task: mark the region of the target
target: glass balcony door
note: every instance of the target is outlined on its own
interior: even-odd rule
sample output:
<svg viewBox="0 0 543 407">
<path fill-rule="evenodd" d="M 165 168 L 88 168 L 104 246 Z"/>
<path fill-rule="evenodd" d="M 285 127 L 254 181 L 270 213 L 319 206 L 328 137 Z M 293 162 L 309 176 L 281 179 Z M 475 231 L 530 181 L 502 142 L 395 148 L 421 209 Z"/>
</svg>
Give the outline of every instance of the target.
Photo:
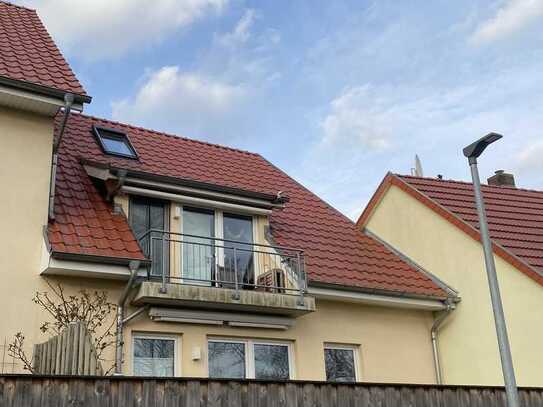
<svg viewBox="0 0 543 407">
<path fill-rule="evenodd" d="M 246 285 L 253 285 L 255 282 L 254 271 L 253 236 L 253 221 L 251 216 L 246 216 L 223 213 L 223 238 L 225 239 L 224 246 L 224 268 L 225 272 L 231 271 L 223 280 L 234 282 L 235 280 L 234 270 L 237 270 L 237 280 L 239 284 Z"/>
<path fill-rule="evenodd" d="M 132 197 L 130 201 L 129 214 L 129 221 L 135 235 L 138 239 L 145 256 L 152 256 L 151 276 L 162 276 L 163 273 L 169 275 L 169 236 L 160 232 L 168 229 L 168 204 L 162 201 L 147 198 L 137 197 Z M 156 232 L 147 233 L 152 229 Z"/>
<path fill-rule="evenodd" d="M 183 254 L 182 263 L 182 277 L 185 282 L 191 284 L 211 285 L 211 281 L 213 278 L 216 261 L 214 242 L 214 224 L 215 222 L 214 211 L 202 209 L 184 207 L 182 220 L 183 236 L 182 250 Z"/>
</svg>

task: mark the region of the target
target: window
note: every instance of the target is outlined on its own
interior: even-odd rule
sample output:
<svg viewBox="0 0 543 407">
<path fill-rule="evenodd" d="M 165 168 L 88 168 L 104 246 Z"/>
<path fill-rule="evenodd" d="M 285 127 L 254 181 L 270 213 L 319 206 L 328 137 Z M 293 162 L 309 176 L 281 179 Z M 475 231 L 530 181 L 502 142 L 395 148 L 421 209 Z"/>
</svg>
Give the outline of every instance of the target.
<svg viewBox="0 0 543 407">
<path fill-rule="evenodd" d="M 253 218 L 249 216 L 225 213 L 219 210 L 183 207 L 182 223 L 183 243 L 182 277 L 188 282 L 195 284 L 210 285 L 212 280 L 219 281 L 225 286 L 236 280 L 235 270 L 237 266 L 237 282 L 251 285 L 255 283 L 255 269 L 253 247 Z M 226 241 L 217 240 L 213 238 L 222 238 Z"/>
<path fill-rule="evenodd" d="M 254 340 L 230 340 L 214 339 L 208 341 L 208 363 L 209 377 L 214 378 L 249 378 L 279 380 L 286 380 L 290 378 L 292 369 L 291 347 L 288 343 L 256 341 Z"/>
<path fill-rule="evenodd" d="M 173 337 L 157 337 L 149 335 L 138 335 L 133 337 L 133 373 L 137 376 L 158 376 L 169 377 L 174 376 L 175 372 L 176 344 L 176 339 Z"/>
<path fill-rule="evenodd" d="M 325 345 L 324 350 L 326 377 L 326 381 L 337 382 L 353 382 L 357 381 L 357 348 L 353 346 L 339 345 Z"/>
<path fill-rule="evenodd" d="M 217 342 L 213 341 L 208 343 L 208 350 L 209 376 L 215 378 L 246 378 L 246 347 L 244 342 Z"/>
<path fill-rule="evenodd" d="M 136 152 L 129 140 L 126 134 L 123 133 L 116 130 L 97 127 L 94 127 L 94 132 L 103 151 L 107 154 L 119 156 L 127 158 L 137 158 Z"/>
<path fill-rule="evenodd" d="M 151 276 L 162 276 L 163 270 L 168 276 L 169 272 L 169 252 L 168 247 L 170 242 L 161 240 L 163 234 L 156 232 L 146 234 L 151 230 L 162 230 L 167 231 L 168 227 L 168 206 L 165 202 L 148 198 L 132 197 L 130 201 L 129 212 L 129 222 L 136 237 L 139 241 L 145 255 L 148 256 L 152 255 L 153 262 L 151 268 Z M 160 255 L 164 250 L 164 256 Z M 165 264 L 162 264 L 163 259 Z"/>
</svg>

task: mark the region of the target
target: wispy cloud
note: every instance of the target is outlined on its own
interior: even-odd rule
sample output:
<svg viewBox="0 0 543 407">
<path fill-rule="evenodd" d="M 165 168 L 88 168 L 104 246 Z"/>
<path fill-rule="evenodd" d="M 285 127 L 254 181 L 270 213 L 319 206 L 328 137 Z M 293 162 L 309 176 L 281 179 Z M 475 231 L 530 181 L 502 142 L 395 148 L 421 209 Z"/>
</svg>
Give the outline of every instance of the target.
<svg viewBox="0 0 543 407">
<path fill-rule="evenodd" d="M 108 58 L 118 58 L 136 49 L 158 43 L 174 31 L 184 28 L 207 15 L 221 12 L 227 4 L 228 0 L 95 0 L 21 0 L 17 2 L 37 9 L 39 14 L 54 37 L 68 53 L 74 54 L 84 59 L 94 60 Z"/>
<path fill-rule="evenodd" d="M 516 156 L 516 161 L 519 171 L 524 172 L 534 172 L 541 173 L 543 170 L 543 141 L 539 141 L 529 145 L 523 148 Z"/>
<path fill-rule="evenodd" d="M 497 41 L 510 36 L 524 29 L 533 24 L 543 17 L 543 1 L 539 0 L 508 0 L 503 6 L 499 8 L 494 16 L 478 25 L 469 40 L 475 45 Z"/>
<path fill-rule="evenodd" d="M 220 121 L 239 108 L 246 95 L 246 90 L 242 85 L 223 82 L 218 79 L 195 72 L 182 72 L 178 66 L 165 66 L 158 70 L 148 72 L 141 85 L 136 91 L 134 96 L 112 103 L 112 116 L 117 120 L 128 121 L 154 127 L 171 129 L 190 135 L 199 133 L 203 130 L 210 130 L 210 125 L 216 121 Z"/>
<path fill-rule="evenodd" d="M 226 46 L 235 46 L 239 44 L 242 44 L 247 42 L 251 35 L 251 28 L 255 22 L 256 16 L 256 11 L 253 9 L 246 9 L 244 13 L 232 31 L 223 34 L 218 36 L 218 42 Z"/>
<path fill-rule="evenodd" d="M 327 148 L 362 148 L 372 151 L 384 150 L 390 147 L 390 128 L 386 113 L 376 102 L 375 97 L 370 86 L 363 86 L 347 89 L 330 102 L 329 112 L 320 124 L 323 132 L 322 144 Z"/>
</svg>

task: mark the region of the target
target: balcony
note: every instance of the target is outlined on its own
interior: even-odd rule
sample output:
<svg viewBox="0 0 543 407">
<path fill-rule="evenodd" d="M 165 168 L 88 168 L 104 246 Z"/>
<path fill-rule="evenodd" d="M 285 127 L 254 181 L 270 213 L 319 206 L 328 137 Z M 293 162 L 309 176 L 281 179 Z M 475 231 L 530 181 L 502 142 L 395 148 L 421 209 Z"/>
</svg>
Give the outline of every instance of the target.
<svg viewBox="0 0 543 407">
<path fill-rule="evenodd" d="M 316 310 L 314 298 L 306 296 L 307 282 L 304 270 L 304 255 L 302 250 L 208 237 L 175 233 L 157 230 L 150 230 L 139 239 L 150 260 L 146 281 L 142 282 L 133 301 L 134 305 L 148 305 L 228 311 L 235 311 L 292 317 L 297 317 Z"/>
</svg>

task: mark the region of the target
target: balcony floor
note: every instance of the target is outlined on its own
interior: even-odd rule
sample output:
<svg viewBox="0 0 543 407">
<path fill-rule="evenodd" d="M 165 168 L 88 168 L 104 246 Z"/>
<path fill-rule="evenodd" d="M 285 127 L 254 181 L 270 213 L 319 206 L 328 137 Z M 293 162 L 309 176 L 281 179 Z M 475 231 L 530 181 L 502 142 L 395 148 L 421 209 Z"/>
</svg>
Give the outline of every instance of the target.
<svg viewBox="0 0 543 407">
<path fill-rule="evenodd" d="M 144 281 L 140 286 L 132 302 L 135 305 L 146 305 L 146 304 L 221 310 L 231 310 L 274 315 L 281 315 L 293 317 L 298 317 L 316 310 L 315 301 L 312 297 L 304 296 L 304 305 L 299 304 L 299 296 L 252 290 L 239 290 L 239 299 L 234 299 L 235 289 L 179 284 L 166 284 L 166 293 L 161 293 L 162 284 L 158 282 Z"/>
</svg>

